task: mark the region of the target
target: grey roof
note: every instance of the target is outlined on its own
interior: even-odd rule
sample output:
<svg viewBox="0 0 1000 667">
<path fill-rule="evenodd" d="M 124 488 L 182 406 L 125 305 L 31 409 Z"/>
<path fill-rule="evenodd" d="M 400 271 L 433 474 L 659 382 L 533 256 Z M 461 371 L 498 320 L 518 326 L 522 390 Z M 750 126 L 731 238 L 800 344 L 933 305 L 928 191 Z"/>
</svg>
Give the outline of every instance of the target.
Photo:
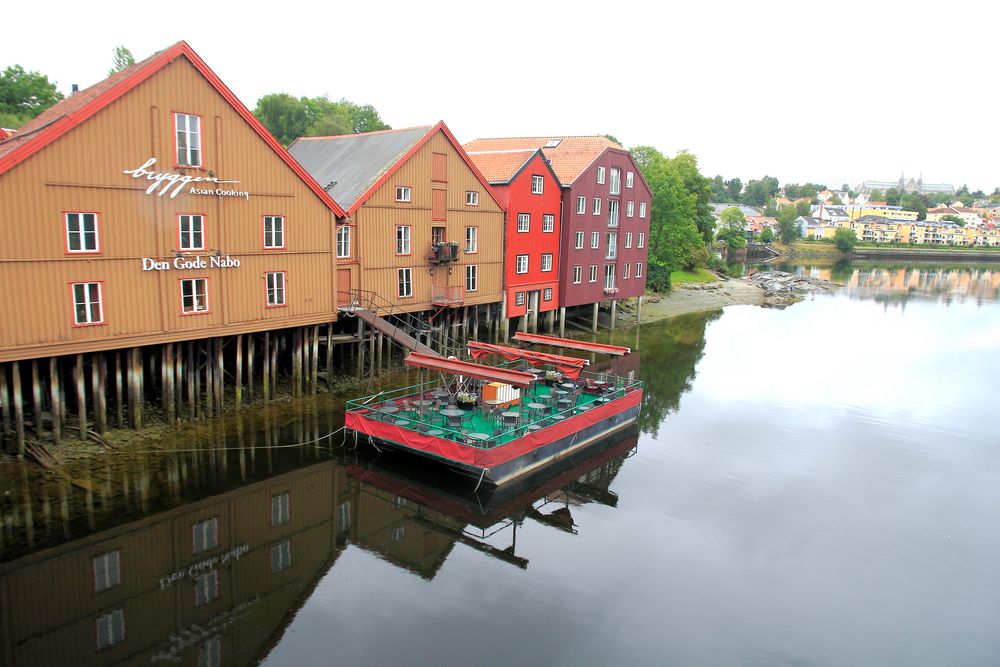
<svg viewBox="0 0 1000 667">
<path fill-rule="evenodd" d="M 431 130 L 433 125 L 407 129 L 382 131 L 364 134 L 327 137 L 305 137 L 297 139 L 288 149 L 291 154 L 344 210 L 350 209 L 364 192 L 411 148 Z"/>
</svg>

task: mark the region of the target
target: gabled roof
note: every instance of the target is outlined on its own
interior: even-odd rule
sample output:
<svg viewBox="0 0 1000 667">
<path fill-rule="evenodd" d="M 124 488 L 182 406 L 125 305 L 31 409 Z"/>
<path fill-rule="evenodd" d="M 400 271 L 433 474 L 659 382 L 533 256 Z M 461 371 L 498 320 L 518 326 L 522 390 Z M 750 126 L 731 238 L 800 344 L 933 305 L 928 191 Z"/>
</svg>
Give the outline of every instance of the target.
<svg viewBox="0 0 1000 667">
<path fill-rule="evenodd" d="M 51 107 L 20 129 L 11 137 L 0 142 L 0 175 L 27 159 L 86 121 L 167 66 L 178 58 L 185 57 L 205 79 L 268 145 L 336 215 L 343 217 L 345 212 L 309 175 L 229 89 L 185 41 L 181 41 L 89 87 L 74 94 Z"/>
<path fill-rule="evenodd" d="M 561 183 L 548 160 L 540 149 L 490 151 L 484 152 L 467 152 L 470 158 L 488 181 L 492 184 L 498 185 L 511 183 L 527 166 L 537 155 L 541 155 L 543 163 L 556 182 L 557 186 L 561 188 Z"/>
<path fill-rule="evenodd" d="M 559 181 L 565 185 L 570 185 L 608 148 L 623 150 L 622 146 L 602 136 L 546 136 L 537 137 L 487 138 L 474 140 L 464 145 L 467 152 L 484 152 L 518 150 L 542 149 Z"/>
<path fill-rule="evenodd" d="M 504 208 L 485 178 L 463 149 L 442 120 L 435 125 L 396 130 L 389 130 L 360 134 L 325 137 L 300 137 L 289 146 L 289 151 L 344 208 L 350 216 L 411 157 L 418 151 L 438 132 L 442 132 L 499 207 Z"/>
</svg>

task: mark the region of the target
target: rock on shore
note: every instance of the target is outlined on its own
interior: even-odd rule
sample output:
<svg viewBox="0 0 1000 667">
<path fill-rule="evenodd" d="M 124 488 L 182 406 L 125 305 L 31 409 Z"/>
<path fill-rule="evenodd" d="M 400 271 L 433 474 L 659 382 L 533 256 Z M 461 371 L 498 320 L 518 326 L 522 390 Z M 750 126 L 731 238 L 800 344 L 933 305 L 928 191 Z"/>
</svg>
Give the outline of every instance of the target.
<svg viewBox="0 0 1000 667">
<path fill-rule="evenodd" d="M 803 294 L 820 291 L 822 292 L 836 289 L 839 285 L 826 280 L 778 271 L 767 271 L 753 274 L 749 281 L 764 290 L 765 296 L 765 306 L 782 308 L 803 299 Z"/>
</svg>

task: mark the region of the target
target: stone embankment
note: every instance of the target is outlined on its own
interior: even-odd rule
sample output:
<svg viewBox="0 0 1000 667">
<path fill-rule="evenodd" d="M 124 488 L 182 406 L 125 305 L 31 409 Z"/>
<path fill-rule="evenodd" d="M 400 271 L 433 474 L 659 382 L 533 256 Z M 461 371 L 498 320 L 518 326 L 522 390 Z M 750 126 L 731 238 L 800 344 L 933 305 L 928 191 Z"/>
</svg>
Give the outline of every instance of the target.
<svg viewBox="0 0 1000 667">
<path fill-rule="evenodd" d="M 764 290 L 764 306 L 783 308 L 802 299 L 804 294 L 815 292 L 827 292 L 841 286 L 826 280 L 776 271 L 767 271 L 753 274 L 750 278 L 750 282 Z"/>
</svg>

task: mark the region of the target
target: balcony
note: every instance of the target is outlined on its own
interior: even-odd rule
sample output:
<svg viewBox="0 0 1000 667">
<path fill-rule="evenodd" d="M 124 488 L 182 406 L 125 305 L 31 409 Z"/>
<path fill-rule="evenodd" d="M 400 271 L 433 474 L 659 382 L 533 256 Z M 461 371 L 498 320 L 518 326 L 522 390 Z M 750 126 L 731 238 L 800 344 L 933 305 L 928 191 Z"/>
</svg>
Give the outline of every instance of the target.
<svg viewBox="0 0 1000 667">
<path fill-rule="evenodd" d="M 429 263 L 437 265 L 444 265 L 458 260 L 459 247 L 457 242 L 440 242 L 431 245 L 430 252 L 427 258 Z"/>
<path fill-rule="evenodd" d="M 431 301 L 433 305 L 445 307 L 456 307 L 464 304 L 464 287 L 460 286 L 444 286 L 432 285 L 432 290 Z"/>
</svg>

